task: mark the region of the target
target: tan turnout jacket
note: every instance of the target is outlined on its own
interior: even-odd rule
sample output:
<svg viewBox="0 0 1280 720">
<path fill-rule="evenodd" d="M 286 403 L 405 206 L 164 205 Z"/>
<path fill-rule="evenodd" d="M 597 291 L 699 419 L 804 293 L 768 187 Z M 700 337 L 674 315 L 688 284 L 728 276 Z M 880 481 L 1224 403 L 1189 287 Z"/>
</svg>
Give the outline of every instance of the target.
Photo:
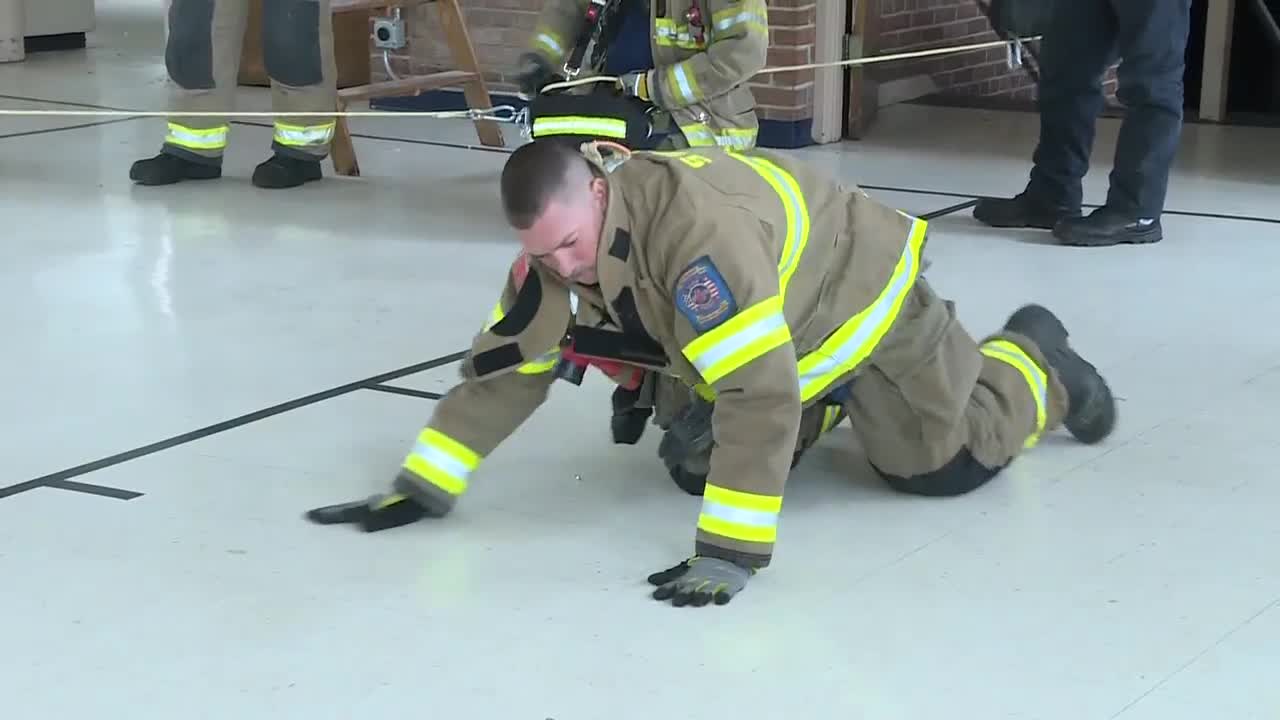
<svg viewBox="0 0 1280 720">
<path fill-rule="evenodd" d="M 704 148 L 664 153 L 637 153 L 607 176 L 609 197 L 598 257 L 599 286 L 567 285 L 534 260 L 522 285 L 510 274 L 505 292 L 463 364 L 463 381 L 440 402 L 404 466 L 448 505 L 461 494 L 478 463 L 535 411 L 547 395 L 558 349 L 569 341 L 578 353 L 620 360 L 675 376 L 715 397 L 713 425 L 716 444 L 696 534 L 696 552 L 759 567 L 769 564 L 802 409 L 847 382 L 864 365 L 892 324 L 919 274 L 926 223 L 872 200 L 860 190 L 843 188 L 805 166 L 764 151 L 739 152 Z"/>
</svg>

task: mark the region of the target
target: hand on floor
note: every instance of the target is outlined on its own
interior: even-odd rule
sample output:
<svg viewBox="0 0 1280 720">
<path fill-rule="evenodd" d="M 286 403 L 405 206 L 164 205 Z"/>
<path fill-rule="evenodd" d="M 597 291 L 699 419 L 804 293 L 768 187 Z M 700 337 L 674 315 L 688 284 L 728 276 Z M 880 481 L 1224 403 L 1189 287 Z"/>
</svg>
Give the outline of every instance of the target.
<svg viewBox="0 0 1280 720">
<path fill-rule="evenodd" d="M 669 569 L 650 575 L 647 581 L 659 587 L 653 592 L 653 598 L 662 601 L 671 599 L 674 606 L 692 605 L 700 608 L 713 601 L 718 605 L 726 604 L 745 587 L 747 581 L 754 571 L 724 560 L 708 557 L 693 557 Z"/>
</svg>

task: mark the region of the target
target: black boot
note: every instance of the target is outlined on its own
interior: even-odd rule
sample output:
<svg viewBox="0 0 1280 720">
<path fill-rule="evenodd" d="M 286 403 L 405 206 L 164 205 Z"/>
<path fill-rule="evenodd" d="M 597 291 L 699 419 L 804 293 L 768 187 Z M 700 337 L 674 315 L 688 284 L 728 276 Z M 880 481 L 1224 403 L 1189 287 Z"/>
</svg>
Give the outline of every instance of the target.
<svg viewBox="0 0 1280 720">
<path fill-rule="evenodd" d="M 317 160 L 303 160 L 279 154 L 275 155 L 257 166 L 252 176 L 252 182 L 256 187 L 275 189 L 296 187 L 322 178 L 321 162 Z"/>
<path fill-rule="evenodd" d="M 1064 423 L 1069 432 L 1080 442 L 1088 444 L 1098 443 L 1111 434 L 1116 422 L 1117 410 L 1113 395 L 1105 380 L 1093 365 L 1082 358 L 1069 344 L 1067 331 L 1061 321 L 1049 310 L 1039 305 L 1027 305 L 1015 312 L 1005 324 L 1005 330 L 1021 334 L 1036 344 L 1050 366 L 1055 369 L 1068 394 L 1068 408 Z"/>
<path fill-rule="evenodd" d="M 978 201 L 973 212 L 974 218 L 989 226 L 1005 228 L 1029 228 L 1053 229 L 1058 222 L 1064 219 L 1079 216 L 1081 209 L 1077 206 L 1067 206 L 1048 202 L 1025 191 L 1012 198 L 983 198 Z"/>
<path fill-rule="evenodd" d="M 129 175 L 130 179 L 141 185 L 152 186 L 173 184 L 185 180 L 197 180 L 216 179 L 221 177 L 221 165 L 212 163 L 200 163 L 169 153 L 162 152 L 156 156 L 133 162 Z"/>
<path fill-rule="evenodd" d="M 1096 209 L 1085 217 L 1065 219 L 1055 226 L 1053 234 L 1062 244 L 1074 246 L 1108 246 L 1120 244 L 1140 244 L 1157 242 L 1162 239 L 1162 228 L 1159 218 L 1143 218 L 1134 213 L 1128 213 L 1104 206 Z"/>
</svg>

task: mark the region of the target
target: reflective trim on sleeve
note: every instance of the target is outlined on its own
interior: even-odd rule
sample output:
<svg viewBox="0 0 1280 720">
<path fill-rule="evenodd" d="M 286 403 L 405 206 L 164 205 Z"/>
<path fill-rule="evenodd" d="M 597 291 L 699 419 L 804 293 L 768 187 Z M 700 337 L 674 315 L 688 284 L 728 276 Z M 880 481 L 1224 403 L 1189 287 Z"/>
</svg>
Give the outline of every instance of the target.
<svg viewBox="0 0 1280 720">
<path fill-rule="evenodd" d="M 683 353 L 699 372 L 706 383 L 712 385 L 759 357 L 791 340 L 790 331 L 782 310 L 782 298 L 775 295 L 744 310 L 722 324 L 698 337 L 684 347 Z"/>
<path fill-rule="evenodd" d="M 762 495 L 726 488 L 708 483 L 705 487 L 697 528 L 705 532 L 738 541 L 761 543 L 772 543 L 776 540 L 778 520 L 783 500 L 781 496 Z"/>
</svg>

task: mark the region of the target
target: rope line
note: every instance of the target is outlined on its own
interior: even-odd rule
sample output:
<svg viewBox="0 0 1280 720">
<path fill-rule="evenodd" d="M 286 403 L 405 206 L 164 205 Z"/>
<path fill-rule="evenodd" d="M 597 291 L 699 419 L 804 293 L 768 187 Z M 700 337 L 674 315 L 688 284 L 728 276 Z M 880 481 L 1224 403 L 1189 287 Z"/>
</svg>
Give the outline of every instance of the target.
<svg viewBox="0 0 1280 720">
<path fill-rule="evenodd" d="M 497 122 L 514 123 L 521 121 L 522 112 L 509 104 L 480 110 L 420 111 L 364 110 L 282 112 L 270 111 L 156 111 L 113 109 L 71 110 L 28 110 L 0 108 L 0 116 L 113 117 L 164 117 L 169 118 L 192 117 L 383 117 L 489 120 Z M 991 41 L 872 56 L 839 61 L 765 68 L 756 73 L 753 77 L 778 73 L 855 66 L 975 51 L 1000 47 L 1015 48 L 1026 42 L 1041 39 L 1036 37 Z M 541 92 L 566 89 L 591 83 L 616 82 L 618 78 L 610 76 L 593 76 L 546 85 Z"/>
</svg>

